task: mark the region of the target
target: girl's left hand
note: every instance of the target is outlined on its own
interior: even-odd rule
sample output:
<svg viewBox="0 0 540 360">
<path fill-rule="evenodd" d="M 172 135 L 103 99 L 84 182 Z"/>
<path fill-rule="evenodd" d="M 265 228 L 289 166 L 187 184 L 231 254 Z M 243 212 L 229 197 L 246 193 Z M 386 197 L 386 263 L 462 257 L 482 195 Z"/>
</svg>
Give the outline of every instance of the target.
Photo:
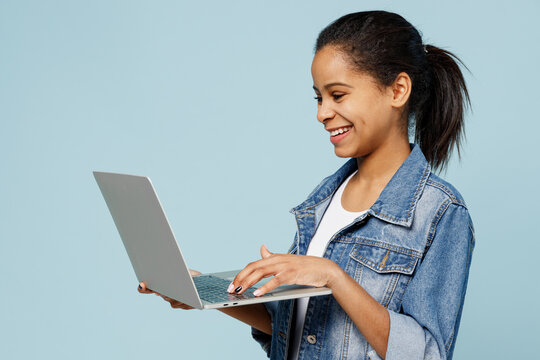
<svg viewBox="0 0 540 360">
<path fill-rule="evenodd" d="M 337 264 L 328 259 L 320 257 L 288 254 L 277 254 L 271 253 L 264 244 L 260 250 L 262 259 L 249 264 L 241 271 L 237 275 L 231 284 L 228 289 L 229 293 L 235 293 L 240 294 L 263 278 L 273 276 L 273 278 L 254 292 L 255 296 L 260 296 L 277 287 L 284 284 L 293 285 L 306 285 L 318 287 L 329 286 L 334 278 L 341 270 Z"/>
<path fill-rule="evenodd" d="M 139 293 L 148 294 L 155 294 L 161 297 L 166 301 L 170 303 L 171 307 L 176 309 L 177 308 L 188 310 L 194 308 L 189 305 L 185 304 L 176 300 L 154 291 L 150 289 L 148 289 L 145 282 L 141 282 L 138 287 L 138 291 Z M 190 269 L 190 275 L 192 276 L 196 276 L 201 274 L 201 273 L 195 270 Z"/>
</svg>

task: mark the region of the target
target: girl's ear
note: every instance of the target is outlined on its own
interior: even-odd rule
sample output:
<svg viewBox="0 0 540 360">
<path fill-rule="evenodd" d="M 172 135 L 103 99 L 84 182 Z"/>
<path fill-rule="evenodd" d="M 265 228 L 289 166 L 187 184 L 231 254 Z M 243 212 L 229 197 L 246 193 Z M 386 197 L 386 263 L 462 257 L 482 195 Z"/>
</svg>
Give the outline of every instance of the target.
<svg viewBox="0 0 540 360">
<path fill-rule="evenodd" d="M 407 102 L 410 96 L 412 88 L 412 83 L 410 78 L 408 74 L 404 72 L 398 74 L 391 87 L 392 89 L 392 106 L 399 108 L 404 106 Z"/>
</svg>

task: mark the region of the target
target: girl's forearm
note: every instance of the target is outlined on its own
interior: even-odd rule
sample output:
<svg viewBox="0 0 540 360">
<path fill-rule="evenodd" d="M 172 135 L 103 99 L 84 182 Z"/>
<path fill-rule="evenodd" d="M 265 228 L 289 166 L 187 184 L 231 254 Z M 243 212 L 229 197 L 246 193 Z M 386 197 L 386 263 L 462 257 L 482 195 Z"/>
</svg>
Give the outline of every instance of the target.
<svg viewBox="0 0 540 360">
<path fill-rule="evenodd" d="M 332 272 L 331 279 L 327 286 L 331 288 L 335 299 L 352 320 L 358 329 L 381 358 L 385 358 L 388 343 L 388 339 L 390 328 L 390 318 L 387 309 L 376 301 L 370 294 L 351 277 L 336 265 Z"/>
<path fill-rule="evenodd" d="M 272 335 L 272 328 L 270 315 L 263 304 L 252 304 L 254 305 L 237 306 L 235 307 L 223 308 L 217 309 L 220 311 L 249 325 L 267 334 Z"/>
</svg>

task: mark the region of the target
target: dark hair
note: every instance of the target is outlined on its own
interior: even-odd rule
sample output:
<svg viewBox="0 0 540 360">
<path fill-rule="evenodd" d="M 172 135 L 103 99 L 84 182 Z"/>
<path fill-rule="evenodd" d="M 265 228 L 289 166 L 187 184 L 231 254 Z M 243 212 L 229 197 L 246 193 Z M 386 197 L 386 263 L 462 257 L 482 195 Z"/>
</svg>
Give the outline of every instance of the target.
<svg viewBox="0 0 540 360">
<path fill-rule="evenodd" d="M 321 31 L 316 41 L 315 52 L 328 45 L 334 46 L 346 54 L 357 70 L 365 72 L 373 76 L 384 86 L 391 85 L 399 73 L 406 72 L 412 80 L 412 88 L 407 107 L 408 113 L 408 125 L 412 130 L 413 118 L 415 123 L 415 141 L 420 147 L 426 158 L 434 169 L 443 169 L 447 166 L 453 147 L 456 146 L 459 156 L 461 142 L 464 135 L 464 108 L 471 105 L 464 78 L 459 66 L 454 59 L 466 67 L 457 56 L 446 50 L 430 45 L 424 45 L 420 34 L 415 27 L 398 14 L 384 11 L 368 11 L 349 14 L 338 19 Z"/>
</svg>

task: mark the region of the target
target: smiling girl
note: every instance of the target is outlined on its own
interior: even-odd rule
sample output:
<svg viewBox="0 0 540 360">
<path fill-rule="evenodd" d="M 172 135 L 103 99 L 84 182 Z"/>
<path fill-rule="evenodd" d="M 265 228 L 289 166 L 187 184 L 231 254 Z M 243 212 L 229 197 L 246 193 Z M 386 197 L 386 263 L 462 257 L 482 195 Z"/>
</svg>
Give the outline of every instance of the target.
<svg viewBox="0 0 540 360">
<path fill-rule="evenodd" d="M 272 278 L 255 293 L 261 295 L 282 284 L 326 286 L 332 289 L 332 295 L 260 304 L 220 310 L 251 325 L 253 336 L 273 359 L 451 359 L 462 312 L 474 240 L 473 225 L 463 198 L 455 188 L 435 175 L 431 170 L 445 168 L 455 147 L 458 151 L 463 132 L 463 113 L 469 99 L 463 76 L 453 54 L 437 47 L 424 44 L 418 31 L 399 15 L 383 11 L 369 11 L 346 15 L 332 23 L 318 35 L 311 69 L 318 108 L 317 119 L 329 133 L 336 156 L 349 159 L 333 174 L 324 179 L 301 204 L 292 209 L 298 226 L 294 241 L 287 254 L 271 253 L 263 244 L 260 260 L 252 262 L 239 273 L 229 287 L 229 292 L 241 293 L 264 277 Z M 182 304 L 165 297 L 173 307 L 187 308 Z M 142 285 L 141 292 L 152 292 Z"/>
</svg>

